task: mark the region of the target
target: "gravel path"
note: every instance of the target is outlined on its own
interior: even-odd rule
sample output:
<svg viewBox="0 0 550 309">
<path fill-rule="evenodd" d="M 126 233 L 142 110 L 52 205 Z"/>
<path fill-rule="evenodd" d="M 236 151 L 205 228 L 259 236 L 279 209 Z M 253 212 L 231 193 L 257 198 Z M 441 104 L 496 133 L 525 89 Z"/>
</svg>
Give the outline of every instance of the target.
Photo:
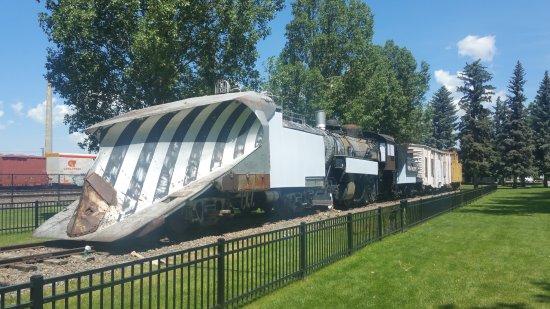
<svg viewBox="0 0 550 309">
<path fill-rule="evenodd" d="M 152 249 L 140 251 L 139 249 L 135 251 L 145 257 L 150 257 L 162 254 L 191 248 L 216 242 L 218 238 L 232 239 L 261 233 L 298 225 L 302 222 L 310 222 L 342 216 L 348 213 L 355 213 L 378 208 L 396 205 L 398 201 L 383 202 L 376 203 L 344 211 L 333 209 L 295 218 L 266 222 L 259 226 L 232 231 L 224 232 L 211 232 L 209 235 Z M 81 258 L 71 257 L 65 258 L 68 264 L 58 266 L 41 263 L 35 264 L 38 270 L 30 272 L 24 272 L 11 268 L 0 268 L 0 286 L 28 282 L 30 276 L 34 274 L 42 274 L 45 278 L 64 275 L 92 269 L 139 259 L 130 254 L 130 252 L 116 253 L 97 252 L 92 255 L 96 258 L 92 261 L 85 261 Z M 411 201 L 431 197 L 450 194 L 450 192 L 436 195 L 413 198 L 408 200 Z"/>
</svg>

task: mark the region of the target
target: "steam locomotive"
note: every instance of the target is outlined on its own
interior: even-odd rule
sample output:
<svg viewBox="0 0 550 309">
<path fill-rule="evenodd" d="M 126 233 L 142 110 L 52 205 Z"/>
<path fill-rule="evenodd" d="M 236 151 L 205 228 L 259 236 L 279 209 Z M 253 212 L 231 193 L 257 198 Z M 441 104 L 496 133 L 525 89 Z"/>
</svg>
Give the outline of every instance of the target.
<svg viewBox="0 0 550 309">
<path fill-rule="evenodd" d="M 261 208 L 265 211 L 296 212 L 309 207 L 352 207 L 375 201 L 381 197 L 420 194 L 429 191 L 450 189 L 460 183 L 461 171 L 456 153 L 413 144 L 397 145 L 391 136 L 366 132 L 355 126 L 341 126 L 332 120 L 326 121 L 324 111 L 317 112 L 317 126 L 308 125 L 303 118 L 284 113 L 268 95 L 252 92 L 238 92 L 192 98 L 132 111 L 97 124 L 87 129 L 88 134 L 95 134 L 100 141 L 99 153 L 84 182 L 81 198 L 47 221 L 35 231 L 35 236 L 41 237 L 108 242 L 147 235 L 165 225 L 180 226 L 187 224 L 211 225 L 235 211 L 249 211 Z"/>
</svg>

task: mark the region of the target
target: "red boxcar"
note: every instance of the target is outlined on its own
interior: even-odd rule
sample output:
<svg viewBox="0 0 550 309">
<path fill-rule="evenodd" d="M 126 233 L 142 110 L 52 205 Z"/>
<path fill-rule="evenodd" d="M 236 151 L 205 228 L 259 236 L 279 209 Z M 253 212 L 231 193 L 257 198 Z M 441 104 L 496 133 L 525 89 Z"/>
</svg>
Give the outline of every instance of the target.
<svg viewBox="0 0 550 309">
<path fill-rule="evenodd" d="M 48 177 L 46 173 L 46 158 L 41 156 L 19 155 L 0 155 L 0 187 L 21 186 L 39 186 L 48 185 Z"/>
</svg>

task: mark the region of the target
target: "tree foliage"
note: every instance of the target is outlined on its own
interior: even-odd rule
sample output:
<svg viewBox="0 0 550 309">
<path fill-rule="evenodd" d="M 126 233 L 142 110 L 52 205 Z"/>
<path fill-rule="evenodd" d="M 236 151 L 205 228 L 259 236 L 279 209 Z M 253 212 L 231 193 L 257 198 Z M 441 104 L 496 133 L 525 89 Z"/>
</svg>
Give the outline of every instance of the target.
<svg viewBox="0 0 550 309">
<path fill-rule="evenodd" d="M 505 145 L 505 141 L 507 137 L 509 128 L 510 112 L 506 103 L 504 102 L 498 97 L 496 101 L 495 111 L 493 119 L 493 138 L 495 154 L 494 158 L 493 169 L 492 167 L 493 174 L 502 184 L 505 177 L 510 176 L 510 170 L 507 166 L 506 162 L 507 158 L 507 154 Z"/>
<path fill-rule="evenodd" d="M 428 140 L 428 144 L 439 149 L 447 149 L 455 147 L 457 139 L 455 131 L 457 127 L 457 123 L 458 118 L 456 109 L 452 99 L 452 93 L 443 86 L 442 86 L 434 95 L 429 104 L 432 115 L 431 119 L 432 125 L 431 137 Z"/>
<path fill-rule="evenodd" d="M 394 135 L 398 139 L 404 141 L 420 141 L 422 134 L 422 123 L 423 117 L 422 102 L 428 87 L 428 67 L 426 63 L 418 64 L 410 51 L 389 41 L 383 46 L 377 46 L 372 43 L 373 29 L 373 17 L 369 8 L 364 2 L 357 0 L 324 0 L 320 1 L 298 0 L 292 4 L 293 18 L 286 28 L 286 45 L 279 56 L 271 59 L 268 66 L 269 78 L 264 88 L 272 92 L 285 109 L 309 115 L 318 109 L 325 109 L 329 116 L 336 117 L 346 123 L 355 123 L 367 130 Z"/>
<path fill-rule="evenodd" d="M 463 166 L 465 174 L 470 175 L 473 179 L 474 186 L 478 185 L 480 177 L 489 175 L 493 151 L 491 145 L 491 122 L 489 110 L 483 106 L 483 102 L 490 102 L 494 87 L 488 83 L 492 80 L 492 76 L 480 62 L 482 61 L 478 60 L 469 64 L 467 63 L 459 77 L 463 84 L 457 88 L 463 95 L 460 100 L 459 104 L 465 113 L 461 118 L 459 126 L 459 136 Z"/>
<path fill-rule="evenodd" d="M 259 74 L 254 67 L 257 57 L 256 43 L 269 34 L 268 23 L 282 7 L 283 0 L 232 1 L 228 0 L 204 1 L 170 0 L 159 1 L 143 0 L 46 0 L 46 12 L 40 16 L 41 25 L 54 47 L 48 49 L 46 77 L 52 84 L 56 91 L 76 113 L 66 118 L 71 132 L 82 131 L 85 127 L 128 110 L 167 102 L 185 97 L 212 93 L 216 79 L 224 78 L 247 87 L 256 88 L 259 82 Z M 81 146 L 95 149 L 98 144 L 92 136 Z"/>
<path fill-rule="evenodd" d="M 546 71 L 543 79 L 540 84 L 537 94 L 534 101 L 530 107 L 530 122 L 534 137 L 536 167 L 540 174 L 544 175 L 545 179 L 544 183 L 547 188 L 550 177 L 550 79 L 548 71 Z"/>
<path fill-rule="evenodd" d="M 507 103 L 509 111 L 509 123 L 506 129 L 507 135 L 504 141 L 504 146 L 506 154 L 505 159 L 506 165 L 510 172 L 515 184 L 517 177 L 521 177 L 522 179 L 531 174 L 531 170 L 533 157 L 532 153 L 533 149 L 531 139 L 531 132 L 528 125 L 524 105 L 526 98 L 524 94 L 525 74 L 523 67 L 519 61 L 516 64 L 512 77 L 509 82 Z"/>
</svg>

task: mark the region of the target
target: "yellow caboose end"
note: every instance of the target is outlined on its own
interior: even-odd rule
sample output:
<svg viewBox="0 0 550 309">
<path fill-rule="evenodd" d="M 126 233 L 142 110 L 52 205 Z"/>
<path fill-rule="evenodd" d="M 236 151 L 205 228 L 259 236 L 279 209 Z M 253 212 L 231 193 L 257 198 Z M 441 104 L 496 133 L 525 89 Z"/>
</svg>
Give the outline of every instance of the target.
<svg viewBox="0 0 550 309">
<path fill-rule="evenodd" d="M 458 189 L 463 180 L 462 171 L 462 164 L 460 163 L 458 154 L 456 150 L 452 150 L 451 153 L 451 181 L 453 189 Z"/>
</svg>

